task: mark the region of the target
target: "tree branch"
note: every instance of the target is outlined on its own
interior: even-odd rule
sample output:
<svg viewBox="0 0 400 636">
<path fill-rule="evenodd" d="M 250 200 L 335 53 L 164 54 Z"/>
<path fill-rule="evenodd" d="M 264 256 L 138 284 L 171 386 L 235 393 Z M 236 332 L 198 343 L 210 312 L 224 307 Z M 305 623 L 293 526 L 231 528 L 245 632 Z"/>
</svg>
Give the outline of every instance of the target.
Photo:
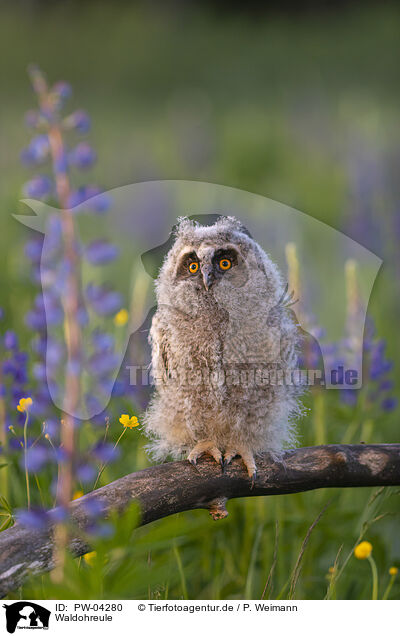
<svg viewBox="0 0 400 636">
<path fill-rule="evenodd" d="M 90 521 L 88 503 L 95 499 L 101 504 L 103 518 L 107 518 L 111 510 L 123 511 L 130 502 L 136 499 L 140 503 L 143 525 L 175 513 L 200 508 L 208 509 L 215 520 L 228 515 L 225 506 L 227 500 L 240 497 L 287 494 L 327 487 L 340 487 L 391 486 L 400 485 L 400 444 L 381 445 L 335 445 L 307 447 L 286 451 L 281 462 L 275 462 L 267 455 L 258 458 L 258 475 L 253 488 L 240 459 L 236 458 L 223 474 L 213 459 L 207 457 L 201 458 L 196 468 L 187 461 L 162 464 L 123 477 L 70 503 L 70 512 L 73 525 L 68 546 L 75 556 L 81 556 L 91 549 L 82 537 L 82 532 Z M 0 598 L 21 584 L 28 573 L 41 573 L 53 568 L 53 545 L 54 522 L 50 521 L 47 529 L 38 531 L 23 527 L 18 523 L 0 534 Z"/>
</svg>

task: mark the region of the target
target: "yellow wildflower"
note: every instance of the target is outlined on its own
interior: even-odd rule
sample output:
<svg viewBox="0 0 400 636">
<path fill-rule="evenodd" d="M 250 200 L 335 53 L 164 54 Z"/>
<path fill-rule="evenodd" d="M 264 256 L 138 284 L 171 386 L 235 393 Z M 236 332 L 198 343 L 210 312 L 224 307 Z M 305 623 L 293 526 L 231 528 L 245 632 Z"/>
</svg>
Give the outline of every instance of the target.
<svg viewBox="0 0 400 636">
<path fill-rule="evenodd" d="M 97 552 L 95 550 L 84 555 L 83 558 L 88 565 L 91 565 L 93 561 L 96 557 L 97 556 Z"/>
<path fill-rule="evenodd" d="M 76 500 L 82 497 L 84 494 L 82 490 L 77 490 L 73 495 L 72 499 L 75 500 Z"/>
<path fill-rule="evenodd" d="M 128 321 L 129 315 L 127 310 L 125 309 L 121 309 L 114 317 L 114 324 L 117 326 L 124 326 Z"/>
<path fill-rule="evenodd" d="M 389 571 L 389 575 L 392 576 L 396 576 L 398 573 L 398 568 L 394 566 L 393 566 L 391 567 L 390 567 Z"/>
<path fill-rule="evenodd" d="M 122 414 L 119 419 L 119 422 L 126 428 L 132 428 L 138 426 L 139 424 L 138 418 L 135 416 L 131 416 L 131 417 L 127 414 Z"/>
<path fill-rule="evenodd" d="M 19 401 L 19 403 L 17 406 L 17 410 L 20 412 L 25 412 L 29 410 L 29 408 L 32 404 L 32 399 L 29 397 L 25 398 L 21 398 Z"/>
<path fill-rule="evenodd" d="M 368 558 L 371 554 L 373 547 L 371 543 L 367 541 L 363 541 L 359 544 L 358 544 L 354 550 L 354 556 L 358 559 L 363 560 Z"/>
</svg>

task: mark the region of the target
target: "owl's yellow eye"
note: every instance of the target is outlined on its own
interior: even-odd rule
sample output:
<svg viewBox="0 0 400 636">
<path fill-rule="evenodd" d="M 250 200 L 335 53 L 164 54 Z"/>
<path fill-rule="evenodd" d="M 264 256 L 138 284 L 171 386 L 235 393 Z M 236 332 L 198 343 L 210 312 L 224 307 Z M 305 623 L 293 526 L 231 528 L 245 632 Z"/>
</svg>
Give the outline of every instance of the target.
<svg viewBox="0 0 400 636">
<path fill-rule="evenodd" d="M 191 262 L 189 266 L 189 270 L 191 274 L 195 274 L 198 271 L 199 265 L 197 262 Z"/>
<path fill-rule="evenodd" d="M 224 258 L 219 261 L 219 265 L 222 270 L 228 270 L 232 266 L 232 262 L 227 258 Z"/>
</svg>

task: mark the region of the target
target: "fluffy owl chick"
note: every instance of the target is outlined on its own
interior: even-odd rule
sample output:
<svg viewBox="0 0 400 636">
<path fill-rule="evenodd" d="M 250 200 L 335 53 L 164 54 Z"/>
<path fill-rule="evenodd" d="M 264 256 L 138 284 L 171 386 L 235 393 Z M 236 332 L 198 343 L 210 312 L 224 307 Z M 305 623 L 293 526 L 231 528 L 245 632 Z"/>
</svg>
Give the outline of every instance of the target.
<svg viewBox="0 0 400 636">
<path fill-rule="evenodd" d="M 286 371 L 296 368 L 298 332 L 293 315 L 284 305 L 285 288 L 278 270 L 264 251 L 248 234 L 245 228 L 233 217 L 222 217 L 212 226 L 202 226 L 187 219 L 180 219 L 174 244 L 165 259 L 156 282 L 157 310 L 153 318 L 149 338 L 152 348 L 152 371 L 156 388 L 152 402 L 145 416 L 145 429 L 151 440 L 148 448 L 154 459 L 161 460 L 169 455 L 178 460 L 184 453 L 194 465 L 201 454 L 208 453 L 224 467 L 237 455 L 241 456 L 251 479 L 256 478 L 256 455 L 269 451 L 277 459 L 286 445 L 294 442 L 293 431 L 295 416 L 300 414 L 299 388 L 283 380 Z"/>
</svg>

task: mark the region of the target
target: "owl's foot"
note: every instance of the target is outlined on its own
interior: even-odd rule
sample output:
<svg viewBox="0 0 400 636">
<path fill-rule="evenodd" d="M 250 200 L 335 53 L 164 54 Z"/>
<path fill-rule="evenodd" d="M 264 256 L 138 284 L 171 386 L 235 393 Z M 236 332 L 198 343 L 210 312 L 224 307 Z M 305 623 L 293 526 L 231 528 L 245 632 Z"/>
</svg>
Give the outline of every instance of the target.
<svg viewBox="0 0 400 636">
<path fill-rule="evenodd" d="M 207 440 L 203 440 L 205 441 L 198 442 L 190 452 L 187 458 L 193 465 L 196 465 L 198 459 L 201 455 L 206 453 L 211 455 L 215 460 L 218 463 L 223 467 L 223 459 L 221 451 L 217 447 L 213 441 Z"/>
<path fill-rule="evenodd" d="M 230 464 L 232 460 L 236 456 L 240 456 L 244 463 L 247 470 L 248 474 L 251 479 L 253 488 L 257 474 L 257 470 L 254 458 L 252 451 L 246 447 L 240 447 L 238 448 L 227 448 L 227 449 L 224 455 L 224 465 Z"/>
</svg>

